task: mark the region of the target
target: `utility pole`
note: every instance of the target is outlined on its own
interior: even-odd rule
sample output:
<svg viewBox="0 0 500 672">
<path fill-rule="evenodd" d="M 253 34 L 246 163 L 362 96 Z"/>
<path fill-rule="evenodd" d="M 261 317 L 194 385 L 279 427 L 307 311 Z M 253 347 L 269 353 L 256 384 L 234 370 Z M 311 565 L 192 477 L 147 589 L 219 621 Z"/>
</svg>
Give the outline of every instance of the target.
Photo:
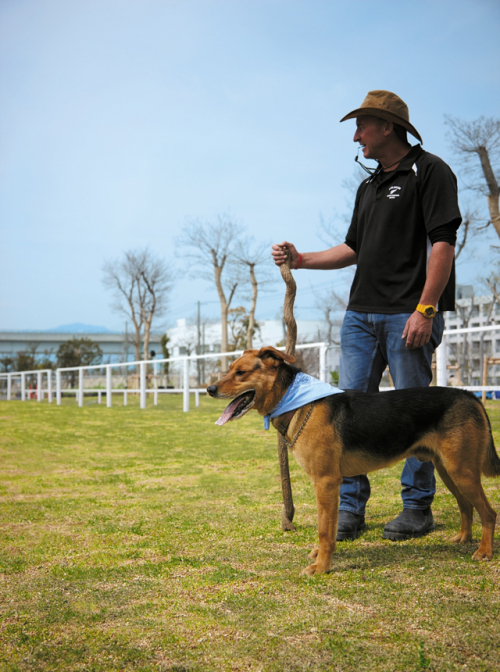
<svg viewBox="0 0 500 672">
<path fill-rule="evenodd" d="M 202 353 L 204 354 L 206 353 L 205 342 L 205 323 L 202 328 Z M 203 359 L 202 361 L 201 359 L 202 365 L 202 372 L 203 384 L 205 384 L 205 359 Z"/>
<path fill-rule="evenodd" d="M 126 320 L 125 324 L 124 345 L 124 361 L 128 363 L 128 351 L 129 347 L 128 334 L 128 323 Z"/>
<path fill-rule="evenodd" d="M 196 352 L 198 355 L 203 354 L 201 351 L 201 329 L 200 306 L 200 300 L 197 303 L 197 348 Z M 201 378 L 201 360 L 197 358 L 197 369 L 198 387 L 200 387 L 202 383 Z"/>
</svg>

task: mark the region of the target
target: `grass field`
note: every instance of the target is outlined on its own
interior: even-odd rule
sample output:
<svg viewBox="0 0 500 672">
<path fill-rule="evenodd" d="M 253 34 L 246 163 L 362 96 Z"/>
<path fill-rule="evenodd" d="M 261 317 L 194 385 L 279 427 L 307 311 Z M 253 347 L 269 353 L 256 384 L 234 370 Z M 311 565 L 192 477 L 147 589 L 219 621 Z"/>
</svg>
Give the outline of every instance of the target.
<svg viewBox="0 0 500 672">
<path fill-rule="evenodd" d="M 398 543 L 381 540 L 384 523 L 400 512 L 399 467 L 373 474 L 366 532 L 357 541 L 340 543 L 331 574 L 310 578 L 299 576 L 317 536 L 314 491 L 299 467 L 291 461 L 297 532 L 281 532 L 281 496 L 274 431 L 264 432 L 262 419 L 253 413 L 222 428 L 213 424 L 223 406 L 203 397 L 200 408 L 184 415 L 181 396 L 160 399 L 160 405 L 140 412 L 134 397 L 128 407 L 108 408 L 91 403 L 80 409 L 69 399 L 61 407 L 33 402 L 0 402 L 0 514 L 1 536 L 0 577 L 0 670 L 159 671 L 341 671 L 500 670 L 500 545 L 497 537 L 494 562 L 477 564 L 470 560 L 481 531 L 475 524 L 475 543 L 460 548 L 446 541 L 460 526 L 456 502 L 440 482 L 433 509 L 438 529 L 425 538 Z M 493 507 L 500 513 L 500 479 L 483 481 Z M 497 442 L 500 447 L 500 404 L 493 402 L 488 406 Z"/>
</svg>

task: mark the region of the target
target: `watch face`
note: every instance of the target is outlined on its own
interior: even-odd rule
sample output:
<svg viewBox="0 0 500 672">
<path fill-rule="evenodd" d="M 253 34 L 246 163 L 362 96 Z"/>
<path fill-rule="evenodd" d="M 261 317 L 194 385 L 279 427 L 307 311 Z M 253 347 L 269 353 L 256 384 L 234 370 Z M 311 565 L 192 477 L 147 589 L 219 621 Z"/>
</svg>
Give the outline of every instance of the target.
<svg viewBox="0 0 500 672">
<path fill-rule="evenodd" d="M 429 317 L 431 317 L 433 316 L 435 311 L 434 311 L 433 307 L 430 306 L 425 309 L 425 315 Z"/>
</svg>

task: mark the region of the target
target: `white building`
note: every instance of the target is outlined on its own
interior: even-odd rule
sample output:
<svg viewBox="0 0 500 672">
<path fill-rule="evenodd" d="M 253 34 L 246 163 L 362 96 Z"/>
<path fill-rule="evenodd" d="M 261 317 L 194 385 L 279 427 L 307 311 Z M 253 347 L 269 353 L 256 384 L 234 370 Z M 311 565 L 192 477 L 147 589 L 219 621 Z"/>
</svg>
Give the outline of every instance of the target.
<svg viewBox="0 0 500 672">
<path fill-rule="evenodd" d="M 457 286 L 457 312 L 445 313 L 445 330 L 451 330 L 465 328 L 471 328 L 499 324 L 498 330 L 465 334 L 450 335 L 446 337 L 449 364 L 459 366 L 454 375 L 463 384 L 482 384 L 484 356 L 500 360 L 500 304 L 493 299 L 492 295 L 474 296 L 473 286 Z M 500 383 L 500 364 L 488 364 L 487 384 L 496 385 Z"/>
</svg>

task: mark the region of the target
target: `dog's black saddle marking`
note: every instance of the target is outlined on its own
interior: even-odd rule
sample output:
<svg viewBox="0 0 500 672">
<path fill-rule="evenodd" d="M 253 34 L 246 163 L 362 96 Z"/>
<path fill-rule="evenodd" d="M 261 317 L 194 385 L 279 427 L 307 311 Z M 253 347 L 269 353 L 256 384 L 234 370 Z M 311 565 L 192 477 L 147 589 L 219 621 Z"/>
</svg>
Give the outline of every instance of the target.
<svg viewBox="0 0 500 672">
<path fill-rule="evenodd" d="M 446 429 L 447 424 L 453 419 L 455 425 L 460 422 L 456 413 L 447 413 L 466 396 L 470 407 L 470 397 L 476 398 L 466 391 L 440 387 L 429 388 L 414 388 L 369 394 L 351 390 L 328 398 L 331 410 L 331 421 L 339 435 L 345 451 L 360 452 L 378 457 L 396 457 L 406 451 L 411 445 L 418 444 L 430 431 Z M 481 410 L 478 402 L 477 411 L 477 421 L 481 421 Z M 425 448 L 424 440 L 421 445 Z"/>
</svg>

